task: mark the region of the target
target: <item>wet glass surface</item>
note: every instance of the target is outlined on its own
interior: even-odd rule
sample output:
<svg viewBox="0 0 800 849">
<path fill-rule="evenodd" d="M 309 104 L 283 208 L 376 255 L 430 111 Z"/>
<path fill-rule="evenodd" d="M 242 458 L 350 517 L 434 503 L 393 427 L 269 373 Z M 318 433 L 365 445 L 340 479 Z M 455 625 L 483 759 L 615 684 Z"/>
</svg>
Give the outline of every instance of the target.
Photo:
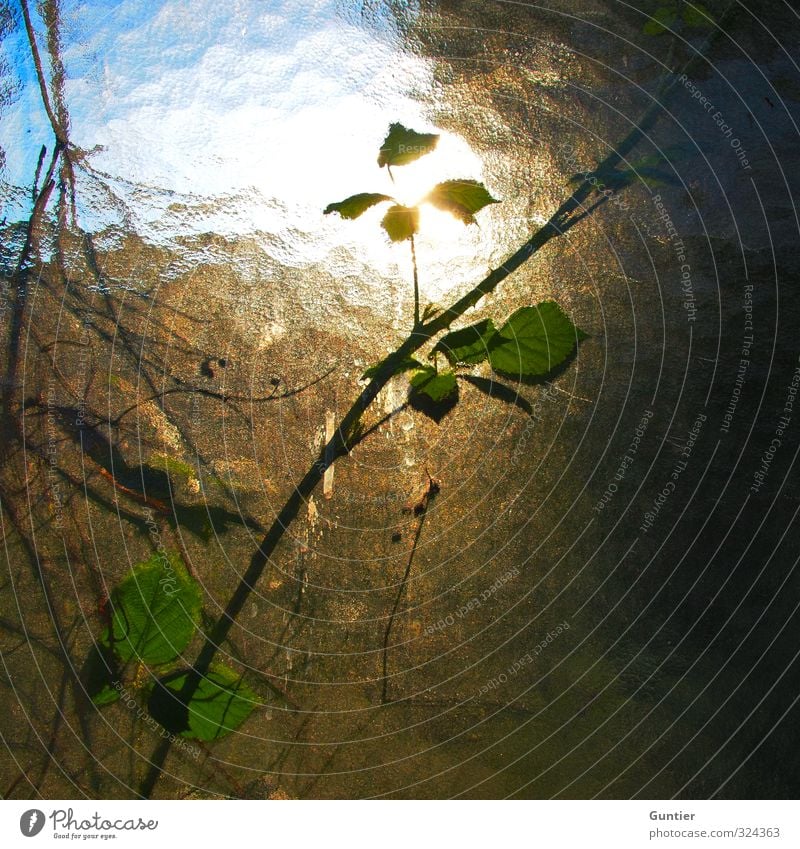
<svg viewBox="0 0 800 849">
<path fill-rule="evenodd" d="M 182 797 L 796 797 L 798 676 L 797 483 L 797 219 L 798 19 L 786 4 L 706 4 L 714 23 L 685 20 L 671 34 L 647 25 L 660 3 L 559 2 L 544 6 L 507 2 L 125 2 L 49 2 L 2 6 L 0 120 L 4 355 L 2 468 L 0 478 L 5 566 L 0 606 L 6 702 L 0 774 L 7 797 Z M 549 222 L 563 201 L 639 127 L 614 174 L 602 173 L 563 229 L 452 326 L 492 316 L 498 325 L 520 307 L 554 299 L 588 336 L 565 366 L 541 380 L 495 389 L 485 362 L 463 373 L 458 404 L 438 421 L 407 405 L 408 375 L 393 377 L 363 419 L 372 431 L 303 499 L 215 655 L 252 687 L 255 711 L 224 740 L 171 746 L 156 775 L 149 769 L 162 727 L 139 708 L 155 678 L 145 664 L 126 671 L 126 698 L 99 709 L 86 695 L 86 660 L 107 619 L 104 599 L 133 566 L 160 551 L 174 552 L 199 583 L 204 607 L 198 633 L 175 664 L 192 665 L 269 528 L 365 384 L 360 375 L 411 332 L 413 300 L 409 246 L 388 242 L 375 209 L 353 222 L 322 211 L 354 192 L 382 192 L 413 204 L 439 180 L 479 179 L 497 199 L 468 228 L 438 209 L 424 209 L 416 245 L 422 304 L 451 305 Z M 391 121 L 442 135 L 436 152 L 390 174 L 375 159 Z"/>
</svg>

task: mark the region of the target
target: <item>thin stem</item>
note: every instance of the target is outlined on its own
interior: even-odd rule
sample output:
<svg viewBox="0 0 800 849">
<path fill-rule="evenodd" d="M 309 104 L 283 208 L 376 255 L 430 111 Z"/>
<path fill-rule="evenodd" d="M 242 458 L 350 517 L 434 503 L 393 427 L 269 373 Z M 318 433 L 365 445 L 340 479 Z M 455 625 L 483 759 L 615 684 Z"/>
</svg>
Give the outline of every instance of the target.
<svg viewBox="0 0 800 849">
<path fill-rule="evenodd" d="M 349 454 L 348 434 L 352 434 L 362 415 L 397 371 L 398 366 L 427 342 L 457 319 L 553 238 L 567 232 L 572 225 L 564 222 L 592 191 L 592 187 L 587 181 L 576 190 L 543 227 L 499 268 L 493 271 L 470 292 L 427 324 L 419 324 L 398 348 L 383 361 L 371 381 L 365 387 L 341 421 L 339 427 L 295 488 L 269 528 L 223 612 L 205 638 L 204 643 L 180 691 L 173 696 L 180 704 L 189 705 L 213 660 L 263 573 L 284 533 L 295 519 L 322 478 L 326 469 L 338 457 Z M 160 741 L 150 761 L 150 766 L 141 786 L 141 795 L 147 799 L 151 796 L 172 744 L 168 738 Z M 639 141 L 644 131 L 641 124 L 632 132 Z M 606 161 L 618 162 L 616 151 Z M 623 144 L 628 151 L 636 143 Z"/>
<path fill-rule="evenodd" d="M 208 634 L 181 692 L 174 697 L 187 706 L 208 670 L 212 661 L 262 574 L 283 535 L 322 478 L 327 467 L 337 458 L 350 453 L 348 438 L 365 412 L 405 360 L 436 335 L 447 328 L 554 238 L 565 234 L 577 222 L 570 219 L 576 211 L 584 212 L 584 203 L 595 190 L 589 181 L 584 181 L 539 230 L 498 268 L 492 271 L 469 292 L 426 324 L 418 324 L 400 346 L 382 362 L 371 381 L 362 391 L 341 421 L 339 427 L 291 494 L 264 537 L 220 618 Z M 615 168 L 639 144 L 665 108 L 663 98 L 674 86 L 679 75 L 667 67 L 663 81 L 652 98 L 652 103 L 620 144 L 609 153 L 596 170 Z M 146 798 L 150 796 L 161 773 L 171 746 L 170 739 L 162 739 L 153 753 L 148 772 L 141 786 L 141 793 Z M 718 29 L 707 41 L 703 49 L 684 66 L 684 71 L 705 57 L 705 53 L 722 29 Z"/>
<path fill-rule="evenodd" d="M 426 470 L 428 479 L 424 493 L 414 506 L 407 508 L 418 515 L 418 519 L 404 574 L 395 598 L 394 604 L 384 634 L 382 660 L 382 687 L 381 704 L 389 703 L 388 692 L 389 683 L 388 664 L 389 644 L 391 632 L 395 621 L 401 600 L 405 592 L 418 546 L 430 501 L 439 491 L 439 482 L 434 480 Z"/>
<path fill-rule="evenodd" d="M 32 203 L 35 204 L 38 196 L 38 186 L 42 168 L 47 151 L 47 147 L 42 144 L 39 155 L 35 172 L 32 190 Z"/>
<path fill-rule="evenodd" d="M 420 304 L 419 293 L 418 270 L 416 255 L 414 235 L 410 235 L 410 240 L 412 261 L 413 273 L 414 297 L 414 328 L 418 327 L 420 323 Z"/>
<path fill-rule="evenodd" d="M 405 592 L 424 523 L 426 514 L 423 512 L 418 521 L 412 545 L 407 562 L 404 574 L 396 595 L 392 610 L 388 619 L 384 634 L 382 657 L 382 678 L 381 703 L 386 705 L 389 701 L 388 692 L 389 683 L 388 662 L 390 636 L 401 600 Z"/>
<path fill-rule="evenodd" d="M 27 300 L 27 263 L 35 242 L 35 235 L 45 211 L 51 194 L 55 186 L 53 176 L 55 167 L 62 150 L 60 143 L 56 143 L 42 187 L 37 196 L 26 228 L 25 241 L 12 279 L 15 285 L 10 319 L 9 340 L 9 349 L 5 379 L 5 384 L 0 395 L 5 412 L 10 411 L 16 382 L 23 331 L 23 323 Z"/>
</svg>

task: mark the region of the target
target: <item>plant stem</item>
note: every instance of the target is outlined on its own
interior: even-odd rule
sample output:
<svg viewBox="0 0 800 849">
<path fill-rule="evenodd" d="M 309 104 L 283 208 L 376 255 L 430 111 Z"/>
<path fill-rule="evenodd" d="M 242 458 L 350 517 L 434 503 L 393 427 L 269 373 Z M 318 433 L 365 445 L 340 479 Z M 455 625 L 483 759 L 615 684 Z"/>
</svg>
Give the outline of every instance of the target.
<svg viewBox="0 0 800 849">
<path fill-rule="evenodd" d="M 383 646 L 381 704 L 389 703 L 388 692 L 389 683 L 388 666 L 389 640 L 401 600 L 405 592 L 418 546 L 430 501 L 439 492 L 439 483 L 432 478 L 426 469 L 428 480 L 425 491 L 418 503 L 409 509 L 418 514 L 417 524 L 403 577 L 397 592 L 392 610 L 388 620 L 384 635 Z"/>
<path fill-rule="evenodd" d="M 418 268 L 416 255 L 414 235 L 410 235 L 410 239 L 413 274 L 414 298 L 414 328 L 416 329 L 420 324 L 420 302 L 419 295 Z"/>
<path fill-rule="evenodd" d="M 389 701 L 388 694 L 389 679 L 388 668 L 389 640 L 400 603 L 405 592 L 424 523 L 426 514 L 424 511 L 417 522 L 411 549 L 408 558 L 404 574 L 397 592 L 391 613 L 388 619 L 384 634 L 382 658 L 382 674 L 381 703 L 386 705 Z"/>
<path fill-rule="evenodd" d="M 269 528 L 222 614 L 208 634 L 182 689 L 174 697 L 183 704 L 188 705 L 273 554 L 280 540 L 320 481 L 329 465 L 339 457 L 350 453 L 347 438 L 363 414 L 394 375 L 402 362 L 463 314 L 538 251 L 551 239 L 568 231 L 572 224 L 566 220 L 594 190 L 586 181 L 559 208 L 550 220 L 497 269 L 493 271 L 468 293 L 426 324 L 419 324 L 397 349 L 383 361 L 371 381 L 364 388 L 340 423 L 339 427 L 295 488 Z M 150 761 L 150 766 L 141 787 L 141 795 L 147 799 L 151 796 L 171 746 L 170 739 L 163 739 L 157 746 Z M 655 109 L 648 122 L 640 124 L 603 164 L 611 167 L 642 138 L 645 129 L 655 118 Z"/>
<path fill-rule="evenodd" d="M 352 446 L 346 441 L 361 417 L 405 360 L 436 335 L 447 328 L 554 238 L 565 234 L 583 215 L 571 220 L 572 214 L 580 210 L 595 189 L 589 181 L 584 181 L 539 230 L 498 268 L 492 271 L 470 291 L 426 324 L 417 323 L 413 331 L 394 352 L 384 359 L 371 381 L 363 389 L 341 421 L 337 430 L 295 488 L 269 528 L 221 616 L 208 634 L 182 690 L 174 697 L 188 705 L 246 601 L 262 574 L 283 535 L 322 478 L 327 467 L 338 457 L 349 454 Z M 663 97 L 674 87 L 679 75 L 666 66 L 664 78 L 640 120 L 595 170 L 614 169 L 642 140 L 665 108 Z M 141 796 L 150 797 L 171 747 L 170 739 L 162 739 L 153 753 L 148 772 L 141 786 Z M 684 72 L 696 62 L 705 59 L 705 52 L 721 31 L 721 19 L 719 27 L 697 54 L 684 67 Z"/>
</svg>

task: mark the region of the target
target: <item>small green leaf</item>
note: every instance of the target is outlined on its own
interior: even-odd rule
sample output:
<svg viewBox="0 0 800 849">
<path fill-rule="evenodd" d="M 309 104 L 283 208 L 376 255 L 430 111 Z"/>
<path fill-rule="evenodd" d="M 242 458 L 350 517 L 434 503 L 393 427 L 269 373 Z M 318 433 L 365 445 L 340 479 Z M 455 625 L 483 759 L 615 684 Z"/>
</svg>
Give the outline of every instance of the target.
<svg viewBox="0 0 800 849">
<path fill-rule="evenodd" d="M 116 702 L 120 697 L 119 692 L 110 684 L 106 684 L 91 697 L 93 704 L 99 707 L 103 707 Z"/>
<path fill-rule="evenodd" d="M 185 649 L 194 633 L 199 616 L 201 600 L 198 584 L 188 574 L 176 555 L 160 551 L 153 554 L 148 560 L 138 564 L 113 592 L 111 599 L 112 611 L 111 632 L 109 644 L 123 663 L 133 659 L 146 664 L 155 665 L 172 661 Z"/>
<path fill-rule="evenodd" d="M 442 353 L 453 367 L 458 364 L 477 364 L 487 359 L 489 355 L 489 342 L 496 332 L 492 319 L 485 319 L 473 325 L 447 334 L 438 341 L 431 354 Z"/>
<path fill-rule="evenodd" d="M 540 376 L 548 373 L 563 362 L 586 335 L 572 323 L 555 302 L 549 301 L 534 307 L 524 307 L 516 311 L 491 339 L 489 361 L 496 371 L 516 378 Z"/>
<path fill-rule="evenodd" d="M 677 21 L 677 9 L 674 7 L 663 7 L 658 9 L 652 17 L 643 27 L 643 32 L 648 35 L 658 35 L 664 32 Z"/>
<path fill-rule="evenodd" d="M 455 373 L 451 371 L 447 371 L 439 373 L 432 367 L 425 366 L 414 374 L 411 379 L 412 391 L 426 396 L 435 402 L 440 402 L 453 395 L 457 390 L 457 385 Z"/>
<path fill-rule="evenodd" d="M 148 701 L 148 709 L 152 717 L 174 734 L 203 741 L 211 741 L 221 738 L 240 726 L 252 712 L 258 702 L 257 695 L 242 682 L 240 674 L 227 667 L 219 665 L 213 667 L 200 681 L 195 691 L 187 703 L 181 693 L 189 675 L 189 671 L 164 677 L 156 682 Z"/>
<path fill-rule="evenodd" d="M 378 159 L 378 166 L 395 166 L 406 165 L 431 152 L 435 149 L 440 137 L 438 134 L 420 133 L 407 128 L 398 122 L 390 125 L 388 134 L 382 145 Z"/>
<path fill-rule="evenodd" d="M 157 472 L 165 472 L 172 477 L 187 480 L 196 479 L 197 473 L 197 469 L 190 464 L 164 454 L 154 454 L 151 458 L 150 463 L 145 465 L 145 469 L 153 469 Z"/>
<path fill-rule="evenodd" d="M 393 242 L 400 242 L 410 238 L 418 232 L 419 216 L 419 211 L 417 207 L 408 207 L 397 204 L 389 208 L 381 223 L 383 227 Z"/>
<path fill-rule="evenodd" d="M 686 24 L 693 27 L 708 28 L 712 26 L 714 21 L 709 11 L 702 5 L 694 2 L 690 5 L 685 5 L 683 9 L 682 16 Z"/>
<path fill-rule="evenodd" d="M 474 213 L 493 203 L 500 203 L 497 199 L 493 198 L 482 183 L 468 179 L 461 180 L 450 180 L 437 184 L 424 199 L 436 207 L 450 213 L 466 224 L 475 223 Z"/>
<path fill-rule="evenodd" d="M 402 373 L 414 369 L 424 368 L 425 366 L 413 357 L 406 357 L 395 366 L 392 373 L 394 375 Z M 366 379 L 374 377 L 387 360 L 384 359 L 366 369 L 361 379 Z"/>
<path fill-rule="evenodd" d="M 343 219 L 356 219 L 373 206 L 381 202 L 394 200 L 390 196 L 377 193 L 360 193 L 351 196 L 340 202 L 329 204 L 325 209 L 323 214 L 327 215 L 334 212 L 338 212 Z"/>
</svg>

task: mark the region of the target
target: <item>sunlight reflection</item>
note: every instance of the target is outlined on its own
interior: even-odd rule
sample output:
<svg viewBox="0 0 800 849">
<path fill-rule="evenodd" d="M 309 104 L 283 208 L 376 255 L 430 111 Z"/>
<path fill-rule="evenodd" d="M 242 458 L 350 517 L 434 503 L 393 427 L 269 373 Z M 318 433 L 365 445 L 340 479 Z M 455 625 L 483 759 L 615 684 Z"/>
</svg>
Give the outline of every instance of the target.
<svg viewBox="0 0 800 849">
<path fill-rule="evenodd" d="M 145 239 L 172 247 L 178 238 L 191 257 L 191 241 L 213 233 L 232 238 L 250 237 L 274 259 L 291 269 L 318 266 L 336 276 L 374 280 L 374 288 L 407 276 L 408 245 L 391 245 L 379 225 L 382 211 L 374 210 L 355 223 L 322 216 L 325 205 L 359 191 L 381 191 L 413 204 L 441 180 L 457 177 L 483 179 L 481 161 L 460 137 L 443 132 L 437 151 L 411 165 L 394 169 L 396 184 L 376 165 L 377 154 L 390 122 L 399 121 L 418 130 L 442 132 L 431 124 L 416 93 L 433 90 L 431 63 L 405 51 L 389 24 L 379 32 L 357 25 L 336 0 L 220 4 L 212 0 L 192 0 L 189 16 L 182 0 L 124 3 L 124 14 L 110 14 L 106 0 L 64 0 L 66 99 L 71 113 L 71 141 L 84 152 L 79 214 L 82 226 L 97 232 L 109 227 L 132 227 Z M 464 226 L 437 210 L 424 209 L 418 242 L 422 290 L 427 298 L 437 298 L 473 272 L 472 257 L 486 254 L 481 228 Z M 25 153 L 3 168 L 3 181 L 23 187 L 29 181 L 33 157 L 50 135 L 18 33 L 5 37 L 4 54 L 17 53 L 21 93 L 0 130 L 0 146 L 19 149 L 14 134 L 21 120 L 31 128 Z M 360 284 L 343 293 L 351 300 L 375 305 L 369 289 Z M 107 199 L 98 203 L 98 184 Z"/>
</svg>

